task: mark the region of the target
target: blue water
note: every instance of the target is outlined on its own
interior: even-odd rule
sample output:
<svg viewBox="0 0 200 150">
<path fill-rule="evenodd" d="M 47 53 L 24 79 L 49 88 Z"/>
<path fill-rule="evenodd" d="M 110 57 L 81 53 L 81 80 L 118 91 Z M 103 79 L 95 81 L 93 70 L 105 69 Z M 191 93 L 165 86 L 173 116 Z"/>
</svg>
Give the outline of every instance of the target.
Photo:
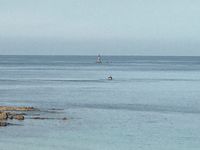
<svg viewBox="0 0 200 150">
<path fill-rule="evenodd" d="M 0 128 L 0 150 L 55 150 L 123 150 L 199 150 L 200 144 L 200 70 L 200 57 L 176 57 L 130 56 L 103 56 L 103 64 L 95 64 L 96 56 L 0 56 L 0 105 L 34 106 L 44 110 L 55 108 L 58 109 L 58 113 L 45 113 L 41 115 L 46 115 L 61 118 L 66 116 L 70 119 L 66 121 L 60 120 L 37 120 L 27 119 L 21 122 L 17 122 L 18 126 L 11 126 L 4 128 Z M 113 76 L 113 81 L 105 80 L 109 75 Z"/>
</svg>

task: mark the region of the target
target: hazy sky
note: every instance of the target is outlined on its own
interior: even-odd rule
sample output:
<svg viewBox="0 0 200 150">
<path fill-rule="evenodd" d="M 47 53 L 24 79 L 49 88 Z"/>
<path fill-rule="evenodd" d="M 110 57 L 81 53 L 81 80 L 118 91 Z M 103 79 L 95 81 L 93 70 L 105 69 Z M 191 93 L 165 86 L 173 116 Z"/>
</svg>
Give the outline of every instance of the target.
<svg viewBox="0 0 200 150">
<path fill-rule="evenodd" d="M 58 54 L 95 55 L 99 53 L 106 55 L 188 55 L 200 55 L 200 0 L 0 0 L 0 54 Z"/>
</svg>

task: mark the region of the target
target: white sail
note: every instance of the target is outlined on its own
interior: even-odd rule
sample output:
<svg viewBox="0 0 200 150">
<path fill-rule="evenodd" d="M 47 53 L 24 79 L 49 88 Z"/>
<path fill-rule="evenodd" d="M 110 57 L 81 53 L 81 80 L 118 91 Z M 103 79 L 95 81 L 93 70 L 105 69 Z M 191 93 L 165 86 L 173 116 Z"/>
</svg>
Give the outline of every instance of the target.
<svg viewBox="0 0 200 150">
<path fill-rule="evenodd" d="M 101 56 L 99 55 L 98 54 L 96 63 L 102 63 Z"/>
</svg>

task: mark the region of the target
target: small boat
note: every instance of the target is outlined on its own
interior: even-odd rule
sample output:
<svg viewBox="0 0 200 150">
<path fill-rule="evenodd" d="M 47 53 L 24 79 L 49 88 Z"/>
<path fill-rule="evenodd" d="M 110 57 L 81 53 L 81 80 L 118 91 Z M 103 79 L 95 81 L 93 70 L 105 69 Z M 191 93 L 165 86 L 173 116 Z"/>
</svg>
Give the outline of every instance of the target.
<svg viewBox="0 0 200 150">
<path fill-rule="evenodd" d="M 97 56 L 97 58 L 96 63 L 99 64 L 103 63 L 102 62 L 100 54 Z"/>
<path fill-rule="evenodd" d="M 113 79 L 112 76 L 110 76 L 106 79 L 111 80 Z"/>
</svg>

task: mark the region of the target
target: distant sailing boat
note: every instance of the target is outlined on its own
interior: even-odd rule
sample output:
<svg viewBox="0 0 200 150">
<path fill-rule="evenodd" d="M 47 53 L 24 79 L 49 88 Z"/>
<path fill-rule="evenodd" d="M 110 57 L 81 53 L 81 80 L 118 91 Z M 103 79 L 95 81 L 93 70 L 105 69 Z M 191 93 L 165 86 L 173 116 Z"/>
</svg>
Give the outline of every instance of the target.
<svg viewBox="0 0 200 150">
<path fill-rule="evenodd" d="M 100 54 L 97 56 L 96 64 L 97 63 L 98 64 L 102 63 L 102 62 Z"/>
</svg>

